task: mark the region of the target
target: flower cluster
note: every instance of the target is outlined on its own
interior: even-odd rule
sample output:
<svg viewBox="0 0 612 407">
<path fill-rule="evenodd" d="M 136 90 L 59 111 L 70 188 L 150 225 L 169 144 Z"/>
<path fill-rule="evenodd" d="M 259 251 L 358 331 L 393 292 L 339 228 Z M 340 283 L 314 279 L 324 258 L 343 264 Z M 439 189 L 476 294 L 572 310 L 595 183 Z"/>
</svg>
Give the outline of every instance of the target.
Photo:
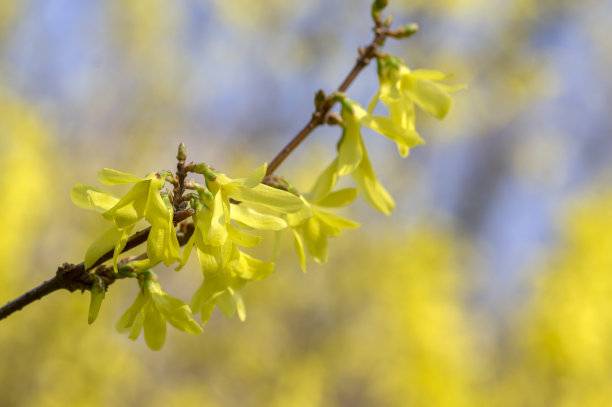
<svg viewBox="0 0 612 407">
<path fill-rule="evenodd" d="M 129 332 L 130 339 L 136 339 L 144 326 L 145 341 L 151 349 L 159 349 L 165 340 L 165 320 L 178 329 L 192 333 L 199 333 L 202 329 L 191 318 L 192 309 L 201 313 L 201 321 L 205 323 L 216 305 L 226 315 L 237 313 L 241 320 L 245 320 L 246 314 L 240 291 L 247 282 L 267 278 L 273 271 L 274 263 L 259 260 L 243 252 L 240 248 L 256 246 L 262 238 L 252 231 L 264 230 L 279 231 L 289 226 L 283 218 L 306 209 L 306 203 L 295 194 L 260 183 L 267 172 L 265 163 L 246 178 L 233 179 L 222 173 L 215 172 L 204 164 L 191 165 L 191 172 L 204 175 L 204 185 L 191 181 L 187 186 L 196 192 L 172 199 L 184 199 L 188 202 L 195 227 L 181 254 L 174 221 L 174 207 L 167 192 L 162 191 L 166 182 L 178 182 L 169 171 L 152 173 L 143 178 L 109 169 L 103 169 L 98 173 L 100 181 L 108 185 L 135 184 L 121 199 L 95 186 L 76 184 L 71 191 L 72 200 L 77 206 L 99 212 L 112 226 L 89 246 L 85 254 L 84 265 L 89 270 L 109 251 L 113 251 L 113 269 L 118 276 L 138 278 L 140 292 L 135 302 L 118 323 L 118 330 Z M 175 264 L 178 272 L 185 264 L 195 249 L 202 270 L 203 282 L 192 298 L 191 307 L 163 292 L 151 268 L 162 263 L 168 266 Z M 146 260 L 133 261 L 120 265 L 117 258 L 125 248 L 131 234 L 139 222 L 150 225 L 147 241 Z M 92 296 L 89 318 L 91 324 L 97 317 L 105 292 L 104 281 L 93 273 Z M 263 213 L 258 207 L 272 213 Z"/>
<path fill-rule="evenodd" d="M 166 334 L 166 322 L 178 329 L 193 334 L 202 333 L 202 328 L 191 315 L 199 312 L 202 323 L 206 323 L 215 307 L 228 317 L 237 314 L 242 321 L 247 317 L 241 291 L 248 282 L 267 278 L 274 271 L 274 263 L 254 258 L 242 250 L 258 245 L 262 239 L 261 231 L 275 231 L 278 243 L 283 229 L 291 230 L 301 269 L 306 271 L 306 253 L 317 263 L 326 263 L 329 257 L 328 238 L 342 235 L 343 230 L 359 227 L 358 223 L 329 212 L 329 208 L 348 206 L 359 194 L 367 204 L 386 215 L 392 212 L 396 204 L 375 173 L 361 133 L 363 127 L 371 129 L 396 143 L 400 155 L 405 158 L 412 148 L 424 142 L 415 127 L 416 106 L 437 119 L 444 119 L 452 104 L 451 92 L 461 88 L 440 83 L 450 76 L 430 70 L 410 70 L 401 59 L 379 53 L 380 35 L 403 39 L 417 31 L 414 24 L 390 31 L 391 20 L 380 17 L 387 1 L 375 0 L 372 6 L 372 16 L 376 25 L 376 39 L 361 56 L 359 64 L 376 57 L 378 65 L 379 89 L 366 109 L 339 91 L 327 97 L 321 90 L 315 98 L 316 114 L 303 132 L 324 123 L 341 125 L 342 133 L 337 145 L 337 155 L 319 176 L 310 191 L 302 194 L 284 179 L 276 176 L 266 178 L 267 168 L 265 164 L 245 178 L 231 178 L 203 163 L 185 165 L 186 155 L 184 144 L 179 145 L 177 172 L 163 171 L 151 173 L 143 178 L 110 169 L 102 169 L 98 174 L 101 182 L 108 185 L 134 184 L 121 199 L 97 187 L 77 184 L 70 195 L 77 206 L 99 212 L 112 225 L 85 251 L 84 268 L 89 270 L 111 258 L 114 272 L 109 281 L 119 278 L 136 278 L 140 290 L 133 304 L 118 321 L 117 328 L 135 340 L 143 329 L 146 344 L 155 351 L 163 346 Z M 181 271 L 195 250 L 203 280 L 188 304 L 164 292 L 151 268 L 162 263 Z M 88 319 L 91 324 L 98 315 L 106 289 L 105 280 L 91 272 L 91 301 Z M 146 254 L 118 261 L 119 255 L 137 238 L 132 234 L 138 225 L 149 226 L 148 231 L 138 232 L 138 239 L 147 234 Z M 339 178 L 350 175 L 357 187 L 334 190 Z M 182 227 L 180 243 L 175 225 L 178 221 L 191 217 L 193 228 Z M 380 100 L 388 111 L 388 117 L 372 113 Z M 188 173 L 204 176 L 202 182 L 184 179 Z M 341 104 L 340 115 L 329 111 L 337 101 Z M 282 160 L 274 159 L 274 170 Z M 168 182 L 174 189 L 165 189 Z"/>
<path fill-rule="evenodd" d="M 341 98 L 342 105 L 341 116 L 343 120 L 343 133 L 338 146 L 337 158 L 328 166 L 315 186 L 318 194 L 323 195 L 330 192 L 339 177 L 350 174 L 354 180 L 364 201 L 377 210 L 387 215 L 395 208 L 394 201 L 379 181 L 374 171 L 361 134 L 361 127 L 367 127 L 385 136 L 396 143 L 401 157 L 407 157 L 409 149 L 424 142 L 415 128 L 415 105 L 438 119 L 444 118 L 453 102 L 449 92 L 461 89 L 463 86 L 448 86 L 436 82 L 451 77 L 436 71 L 424 70 L 410 71 L 403 61 L 396 57 L 390 56 L 378 58 L 379 89 L 366 110 L 346 96 Z M 388 107 L 389 117 L 379 116 L 372 114 L 379 99 Z"/>
</svg>

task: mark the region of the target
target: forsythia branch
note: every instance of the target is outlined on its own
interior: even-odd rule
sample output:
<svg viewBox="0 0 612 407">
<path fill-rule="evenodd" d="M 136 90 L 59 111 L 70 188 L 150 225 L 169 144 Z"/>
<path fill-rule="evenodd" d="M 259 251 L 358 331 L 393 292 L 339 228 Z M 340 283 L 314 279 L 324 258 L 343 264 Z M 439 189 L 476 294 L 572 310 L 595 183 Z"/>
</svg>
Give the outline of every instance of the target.
<svg viewBox="0 0 612 407">
<path fill-rule="evenodd" d="M 317 96 L 323 95 L 324 99 L 319 101 L 315 98 L 316 109 L 310 120 L 304 127 L 277 155 L 269 164 L 266 175 L 272 175 L 281 164 L 302 141 L 317 127 L 326 123 L 329 118 L 328 114 L 336 102 L 335 94 L 345 92 L 349 87 L 361 71 L 368 65 L 370 61 L 376 54 L 379 48 L 383 46 L 385 40 L 391 33 L 387 24 L 377 18 L 374 30 L 375 36 L 372 42 L 365 47 L 359 49 L 359 56 L 352 69 L 335 92 L 325 98 L 323 91 L 318 91 Z"/>
<path fill-rule="evenodd" d="M 83 262 L 76 264 L 63 263 L 58 269 L 55 276 L 27 292 L 14 300 L 9 302 L 0 308 L 0 320 L 5 318 L 33 302 L 55 291 L 62 289 L 66 289 L 72 292 L 78 289 L 84 290 L 91 287 L 90 270 L 109 260 L 113 257 L 113 250 L 110 250 L 97 260 L 93 265 L 86 269 Z M 150 227 L 132 235 L 129 239 L 122 253 L 138 246 L 146 242 L 150 231 Z M 175 215 L 174 220 L 175 225 L 192 216 L 194 212 L 191 208 Z M 181 239 L 185 244 L 189 236 L 185 239 Z"/>
<path fill-rule="evenodd" d="M 391 30 L 391 18 L 382 19 L 381 11 L 387 4 L 387 0 L 375 0 L 372 6 L 374 39 L 364 48 L 359 48 L 359 56 L 350 71 L 335 91 L 328 95 L 321 90 L 315 94 L 315 109 L 309 121 L 274 158 L 266 169 L 264 165 L 248 178 L 231 179 L 204 164 L 186 164 L 185 146 L 181 143 L 178 151 L 176 176 L 168 171 L 153 173 L 144 178 L 107 169 L 101 171 L 100 180 L 107 184 L 136 183 L 130 193 L 120 200 L 94 187 L 78 185 L 73 200 L 78 206 L 103 212 L 105 218 L 115 225 L 89 248 L 83 263 L 73 264 L 63 263 L 52 278 L 0 308 L 0 320 L 58 289 L 92 291 L 89 323 L 95 321 L 106 288 L 118 278 L 137 277 L 142 290 L 135 303 L 120 320 L 118 329 L 130 331 L 130 339 L 137 339 L 142 322 L 134 322 L 146 312 L 154 312 L 161 324 L 145 326 L 145 339 L 151 349 L 161 349 L 165 336 L 165 319 L 182 331 L 201 334 L 201 327 L 193 321 L 191 310 L 183 302 L 164 293 L 152 271 L 133 273 L 135 261 L 143 260 L 152 266 L 163 261 L 167 266 L 180 260 L 177 270 L 183 267 L 195 242 L 205 259 L 214 258 L 214 252 L 226 239 L 230 244 L 232 260 L 240 264 L 242 275 L 225 290 L 232 297 L 241 320 L 245 316 L 242 298 L 234 289 L 246 281 L 265 278 L 272 270 L 273 264 L 259 261 L 236 249 L 235 243 L 249 247 L 258 244 L 260 237 L 242 231 L 230 224 L 230 204 L 235 204 L 231 214 L 240 222 L 255 229 L 274 230 L 290 226 L 293 230 L 301 266 L 305 270 L 304 249 L 300 233 L 304 236 L 306 247 L 315 261 L 325 262 L 327 258 L 326 235 L 339 236 L 341 229 L 358 227 L 356 223 L 316 209 L 315 205 L 338 207 L 349 203 L 357 196 L 357 189 L 352 188 L 331 192 L 338 176 L 353 174 L 367 203 L 387 215 L 393 207 L 393 201 L 378 182 L 369 162 L 359 130 L 360 126 L 367 126 L 395 141 L 402 156 L 406 155 L 409 148 L 422 142 L 414 128 L 414 103 L 441 119 L 450 108 L 450 98 L 446 93 L 450 88 L 430 83 L 448 77 L 434 71 L 411 72 L 400 59 L 379 52 L 388 37 L 405 38 L 415 33 L 419 27 L 413 24 Z M 314 129 L 325 124 L 343 126 L 343 137 L 338 149 L 338 157 L 323 173 L 306 200 L 285 179 L 272 175 L 284 161 Z M 386 92 L 394 92 L 395 96 L 379 91 L 367 111 L 343 94 L 372 59 L 377 57 L 381 90 L 385 81 Z M 217 301 L 200 288 L 192 300 L 202 312 L 202 322 L 207 319 Z M 236 205 L 242 200 L 266 205 L 285 214 L 283 218 L 265 215 Z M 378 99 L 394 109 L 390 118 L 369 115 Z M 117 255 L 139 246 L 147 241 L 147 253 L 117 262 Z M 138 220 L 145 218 L 152 226 L 128 237 Z M 206 186 L 185 179 L 189 172 L 205 175 Z M 341 115 L 330 111 L 338 101 L 342 106 Z M 108 252 L 105 244 L 113 238 L 116 246 Z M 166 181 L 173 185 L 173 190 L 160 191 Z M 427 82 L 424 94 L 414 85 Z M 321 236 L 309 236 L 311 230 L 322 230 Z M 98 197 L 100 206 L 93 202 L 90 193 Z M 179 246 L 185 246 L 184 255 L 180 256 Z M 196 216 L 204 206 L 206 215 Z M 184 222 L 191 216 L 197 224 Z M 114 264 L 107 266 L 102 264 L 111 259 Z M 175 227 L 181 223 L 178 233 Z"/>
</svg>

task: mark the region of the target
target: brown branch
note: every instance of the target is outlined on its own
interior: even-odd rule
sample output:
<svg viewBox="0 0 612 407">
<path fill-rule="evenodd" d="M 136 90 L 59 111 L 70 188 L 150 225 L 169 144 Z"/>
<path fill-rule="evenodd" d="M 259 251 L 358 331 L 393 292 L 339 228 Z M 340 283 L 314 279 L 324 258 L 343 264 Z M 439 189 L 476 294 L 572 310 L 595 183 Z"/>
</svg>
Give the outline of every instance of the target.
<svg viewBox="0 0 612 407">
<path fill-rule="evenodd" d="M 5 318 L 33 302 L 55 291 L 62 289 L 66 289 L 72 292 L 78 289 L 82 290 L 87 289 L 91 286 L 89 269 L 90 270 L 113 258 L 114 249 L 109 251 L 102 256 L 92 265 L 86 269 L 83 262 L 75 265 L 66 263 L 57 269 L 56 276 L 48 280 L 14 300 L 9 302 L 0 308 L 0 320 Z M 146 242 L 150 231 L 150 227 L 132 235 L 121 253 L 125 252 Z M 182 212 L 176 213 L 173 220 L 175 225 L 195 214 L 191 208 Z M 180 240 L 183 245 L 188 241 L 182 237 Z"/>
<path fill-rule="evenodd" d="M 329 112 L 336 102 L 334 99 L 334 94 L 345 92 L 349 87 L 358 75 L 369 63 L 371 59 L 375 56 L 378 49 L 383 45 L 389 31 L 387 26 L 378 21 L 374 30 L 375 36 L 372 42 L 367 45 L 365 49 L 359 49 L 360 55 L 352 69 L 335 92 L 325 98 L 316 108 L 310 120 L 304 127 L 276 156 L 270 163 L 267 169 L 266 175 L 272 175 L 281 164 L 310 133 L 317 127 L 325 124 Z"/>
</svg>

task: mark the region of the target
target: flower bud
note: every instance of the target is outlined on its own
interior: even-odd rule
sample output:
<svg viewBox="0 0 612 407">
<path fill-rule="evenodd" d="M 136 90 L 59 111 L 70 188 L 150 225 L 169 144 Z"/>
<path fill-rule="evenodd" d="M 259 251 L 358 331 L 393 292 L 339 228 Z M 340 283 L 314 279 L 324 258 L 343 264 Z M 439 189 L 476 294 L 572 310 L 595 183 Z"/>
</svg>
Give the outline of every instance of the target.
<svg viewBox="0 0 612 407">
<path fill-rule="evenodd" d="M 206 164 L 202 163 L 195 165 L 193 171 L 195 173 L 201 174 L 205 176 L 207 180 L 211 181 L 215 181 L 217 177 L 213 170 L 212 171 L 211 167 Z"/>
<path fill-rule="evenodd" d="M 98 315 L 99 311 L 101 307 L 102 300 L 104 299 L 105 293 L 106 288 L 104 282 L 101 277 L 96 274 L 92 274 L 93 282 L 91 289 L 91 298 L 88 317 L 88 323 L 91 324 L 94 322 Z"/>
<path fill-rule="evenodd" d="M 376 20 L 380 19 L 380 14 L 384 8 L 388 5 L 388 0 L 375 0 L 372 5 L 371 11 L 372 17 L 375 21 Z"/>
<path fill-rule="evenodd" d="M 185 161 L 187 156 L 186 155 L 186 148 L 183 142 L 182 141 L 179 145 L 178 149 L 177 160 L 180 161 Z"/>
</svg>

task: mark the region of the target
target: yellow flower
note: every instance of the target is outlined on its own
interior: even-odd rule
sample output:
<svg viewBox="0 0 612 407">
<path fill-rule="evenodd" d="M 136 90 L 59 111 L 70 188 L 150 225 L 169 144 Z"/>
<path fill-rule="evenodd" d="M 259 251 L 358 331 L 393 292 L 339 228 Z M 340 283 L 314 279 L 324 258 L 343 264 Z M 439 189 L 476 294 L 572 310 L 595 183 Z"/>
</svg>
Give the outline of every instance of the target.
<svg viewBox="0 0 612 407">
<path fill-rule="evenodd" d="M 192 334 L 202 334 L 202 328 L 192 317 L 192 312 L 188 305 L 179 299 L 172 297 L 163 291 L 157 282 L 154 274 L 149 270 L 139 275 L 140 291 L 135 301 L 119 320 L 116 328 L 121 332 L 128 332 L 130 339 L 135 340 L 139 337 L 140 331 L 144 328 L 145 343 L 153 350 L 158 350 L 162 348 L 165 342 L 166 334 L 166 321 L 177 329 Z"/>
<path fill-rule="evenodd" d="M 281 213 L 292 213 L 304 209 L 304 203 L 293 194 L 260 183 L 266 172 L 265 164 L 246 178 L 232 179 L 219 172 L 214 179 L 207 179 L 207 186 L 212 196 L 194 216 L 196 229 L 185 247 L 177 270 L 183 267 L 195 247 L 204 278 L 202 285 L 194 294 L 191 301 L 192 309 L 200 311 L 203 324 L 207 321 L 216 304 L 224 314 L 229 316 L 237 312 L 241 321 L 247 317 L 243 301 L 239 291 L 248 281 L 264 279 L 273 271 L 273 264 L 255 259 L 239 250 L 238 245 L 248 247 L 256 246 L 262 238 L 246 231 L 232 224 L 232 220 L 243 228 L 278 231 L 288 226 L 284 220 L 276 216 L 261 213 L 247 206 L 247 204 L 261 205 Z M 230 199 L 241 203 L 232 203 Z"/>
<path fill-rule="evenodd" d="M 267 277 L 273 272 L 274 264 L 269 262 L 264 262 L 254 258 L 240 251 L 235 243 L 228 239 L 224 245 L 219 247 L 205 245 L 197 238 L 195 246 L 204 277 L 203 283 L 192 297 L 191 306 L 194 311 L 200 311 L 202 322 L 206 323 L 210 316 L 216 304 L 226 316 L 232 316 L 236 311 L 240 319 L 244 321 L 246 317 L 245 307 L 239 291 L 250 281 L 261 280 Z"/>
<path fill-rule="evenodd" d="M 363 124 L 395 141 L 399 145 L 414 146 L 423 142 L 416 132 L 402 129 L 387 118 L 371 115 L 355 102 L 345 98 L 342 105 L 342 115 L 344 123 L 344 131 L 338 147 L 338 156 L 326 169 L 321 175 L 313 188 L 313 193 L 320 197 L 326 196 L 334 186 L 339 176 L 350 174 L 354 179 L 365 202 L 375 209 L 387 215 L 396 207 L 390 195 L 380 183 L 373 169 L 362 138 L 360 129 Z"/>
<path fill-rule="evenodd" d="M 344 132 L 338 150 L 338 175 L 343 176 L 351 173 L 357 169 L 365 152 L 361 135 L 361 127 L 366 126 L 396 142 L 399 145 L 404 145 L 409 147 L 413 147 L 424 142 L 413 128 L 402 127 L 391 119 L 387 117 L 372 115 L 366 111 L 357 103 L 345 97 L 342 103 L 342 109 L 341 113 L 344 123 Z"/>
<path fill-rule="evenodd" d="M 253 172 L 249 177 L 238 179 L 232 179 L 223 174 L 217 174 L 215 181 L 207 180 L 208 189 L 213 196 L 211 201 L 205 202 L 205 206 L 194 215 L 196 230 L 184 248 L 181 260 L 177 270 L 183 267 L 189 256 L 194 245 L 198 248 L 198 255 L 202 260 L 201 252 L 216 253 L 216 263 L 223 263 L 222 255 L 223 249 L 232 246 L 227 244 L 228 240 L 241 246 L 250 247 L 257 245 L 262 238 L 249 233 L 233 225 L 231 220 L 244 227 L 263 230 L 280 230 L 287 226 L 284 220 L 275 216 L 260 213 L 251 208 L 245 207 L 246 203 L 253 203 L 268 207 L 282 213 L 296 212 L 304 208 L 302 201 L 293 194 L 260 183 L 266 173 L 266 164 Z M 240 205 L 230 203 L 230 198 L 241 203 Z M 207 267 L 204 263 L 203 269 Z"/>
<path fill-rule="evenodd" d="M 104 218 L 113 222 L 114 226 L 107 231 L 88 248 L 85 258 L 85 267 L 91 266 L 105 253 L 114 247 L 113 265 L 116 271 L 117 258 L 125 246 L 132 231 L 137 222 L 144 218 L 151 226 L 147 242 L 147 254 L 150 260 L 155 263 L 164 262 L 167 266 L 180 259 L 179 245 L 173 222 L 173 210 L 165 204 L 159 192 L 166 182 L 160 173 L 152 173 L 144 178 L 110 169 L 103 169 L 98 174 L 100 181 L 109 185 L 136 183 L 123 198 L 118 199 L 104 191 L 94 187 L 78 184 L 73 187 L 71 194 L 72 200 L 77 206 L 101 212 Z"/>
<path fill-rule="evenodd" d="M 370 103 L 367 111 L 372 112 L 379 99 L 387 106 L 391 120 L 399 126 L 410 131 L 415 131 L 415 104 L 432 116 L 442 119 L 446 116 L 452 105 L 451 92 L 464 88 L 464 85 L 450 86 L 438 82 L 452 77 L 438 71 L 428 70 L 417 70 L 411 71 L 400 58 L 392 56 L 378 59 L 378 70 L 380 86 L 379 90 Z M 411 145 L 398 142 L 398 150 L 403 157 L 407 156 Z"/>
<path fill-rule="evenodd" d="M 287 219 L 289 224 L 292 228 L 294 235 L 294 243 L 299 257 L 302 270 L 306 271 L 304 248 L 304 244 L 311 257 L 318 263 L 326 263 L 328 259 L 328 249 L 327 238 L 330 236 L 338 236 L 342 235 L 342 229 L 355 228 L 360 226 L 358 223 L 318 209 L 313 205 L 307 204 L 310 213 L 305 216 L 300 216 L 300 214 L 288 214 Z"/>
<path fill-rule="evenodd" d="M 361 226 L 357 223 L 319 209 L 321 207 L 339 207 L 348 205 L 356 198 L 358 191 L 354 188 L 348 188 L 332 192 L 331 189 L 337 180 L 337 172 L 335 168 L 337 164 L 336 159 L 319 177 L 310 192 L 301 197 L 306 208 L 299 212 L 285 215 L 287 222 L 291 228 L 294 235 L 294 245 L 299 258 L 302 270 L 306 272 L 306 261 L 304 249 L 304 244 L 311 257 L 318 263 L 326 263 L 328 259 L 328 250 L 327 237 L 332 236 L 340 236 L 343 229 L 356 228 Z"/>
</svg>

